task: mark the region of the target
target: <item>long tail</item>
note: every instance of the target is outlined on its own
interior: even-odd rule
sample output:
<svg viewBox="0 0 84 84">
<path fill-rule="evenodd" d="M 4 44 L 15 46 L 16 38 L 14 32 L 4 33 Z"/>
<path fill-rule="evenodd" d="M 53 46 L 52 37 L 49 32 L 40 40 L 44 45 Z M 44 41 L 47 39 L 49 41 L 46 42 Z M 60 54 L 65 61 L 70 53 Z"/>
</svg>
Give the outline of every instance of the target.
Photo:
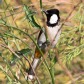
<svg viewBox="0 0 84 84">
<path fill-rule="evenodd" d="M 34 73 L 38 64 L 39 61 L 41 56 L 40 52 L 36 49 L 34 57 L 31 65 L 27 73 L 28 73 L 28 78 L 27 79 L 31 81 L 32 80 L 35 78 L 35 73 Z"/>
</svg>

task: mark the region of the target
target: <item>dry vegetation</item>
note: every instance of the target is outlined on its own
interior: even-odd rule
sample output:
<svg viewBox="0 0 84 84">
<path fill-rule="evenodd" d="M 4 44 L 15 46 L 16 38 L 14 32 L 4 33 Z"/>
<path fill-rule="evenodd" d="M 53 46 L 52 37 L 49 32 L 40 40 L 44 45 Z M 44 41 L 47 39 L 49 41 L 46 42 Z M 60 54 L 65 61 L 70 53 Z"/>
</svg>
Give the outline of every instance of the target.
<svg viewBox="0 0 84 84">
<path fill-rule="evenodd" d="M 0 0 L 0 84 L 25 84 L 72 84 L 72 81 L 74 82 L 73 84 L 84 84 L 84 0 L 37 0 Z M 25 80 L 26 70 L 27 69 L 29 68 L 29 60 L 32 61 L 31 58 L 31 57 L 34 53 L 35 46 L 39 47 L 36 45 L 36 41 L 38 34 L 40 30 L 44 25 L 45 28 L 45 25 L 43 21 L 45 16 L 43 18 L 43 15 L 41 13 L 41 8 L 45 9 L 56 8 L 60 10 L 61 22 L 63 24 L 62 27 L 62 32 L 61 37 L 57 45 L 56 44 L 57 50 L 52 49 L 54 50 L 48 48 L 47 52 L 43 57 L 36 71 L 36 80 L 32 82 Z M 32 21 L 32 17 L 33 15 L 34 19 Z M 55 59 L 55 56 L 57 56 L 57 59 Z M 40 25 L 40 26 L 38 25 L 39 23 Z M 14 74 L 18 73 L 17 74 L 17 75 Z M 20 77 L 19 79 L 17 78 Z M 46 64 L 45 62 L 46 60 Z"/>
</svg>

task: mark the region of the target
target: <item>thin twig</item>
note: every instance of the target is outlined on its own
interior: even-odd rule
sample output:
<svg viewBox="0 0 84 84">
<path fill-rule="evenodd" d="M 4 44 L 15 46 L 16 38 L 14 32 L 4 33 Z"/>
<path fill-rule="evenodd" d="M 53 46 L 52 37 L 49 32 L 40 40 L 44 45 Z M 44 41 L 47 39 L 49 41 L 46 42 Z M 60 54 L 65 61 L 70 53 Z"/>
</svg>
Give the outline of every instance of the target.
<svg viewBox="0 0 84 84">
<path fill-rule="evenodd" d="M 8 17 L 10 17 L 17 14 L 20 14 L 25 11 L 22 11 L 12 14 L 6 16 L 1 19 L 4 19 Z"/>
<path fill-rule="evenodd" d="M 36 31 L 29 35 L 31 35 L 37 34 L 37 33 L 41 30 L 38 30 Z"/>
<path fill-rule="evenodd" d="M 19 56 L 10 48 L 6 45 L 4 44 L 0 44 L 0 46 L 1 46 L 8 49 L 18 58 L 20 58 L 20 56 Z"/>
<path fill-rule="evenodd" d="M 69 18 L 71 16 L 73 12 L 76 8 L 77 7 L 79 6 L 82 1 L 81 1 L 75 6 L 74 7 L 72 11 L 71 11 L 62 24 L 60 28 L 55 36 L 53 40 L 46 50 L 46 52 L 43 57 L 46 59 L 48 57 L 46 56 L 49 50 L 50 48 L 51 50 L 51 46 L 53 42 L 57 35 L 64 25 L 64 24 Z M 69 70 L 68 70 L 66 66 L 64 66 L 60 60 L 58 55 L 56 55 L 57 60 L 58 58 L 58 62 L 66 73 L 73 82 L 73 77 Z M 46 27 L 45 20 L 43 17 L 43 21 L 45 29 L 46 31 Z M 58 53 L 56 50 L 56 54 Z"/>
<path fill-rule="evenodd" d="M 28 60 L 26 56 L 22 55 L 28 62 L 33 71 L 38 82 L 38 84 L 41 84 L 36 74 L 35 70 L 34 70 L 32 65 L 29 60 Z"/>
<path fill-rule="evenodd" d="M 78 2 L 78 5 L 74 7 L 73 11 L 71 11 L 71 12 L 67 18 L 65 20 L 66 23 L 66 20 L 70 17 L 72 13 L 79 4 Z M 43 59 L 45 60 L 45 57 L 44 56 L 47 55 L 49 49 L 51 49 L 50 46 L 49 46 L 47 50 L 47 53 L 44 54 Z M 10 50 L 14 55 L 16 53 L 12 52 L 14 50 Z M 63 23 L 60 29 L 63 27 L 64 23 Z M 44 24 L 45 29 L 46 28 L 46 24 Z M 42 22 L 45 23 L 43 20 Z M 5 47 L 8 48 L 10 47 Z M 43 55 L 42 52 L 41 54 Z M 44 20 L 44 18 L 42 19 Z M 56 36 L 57 36 L 57 35 L 56 34 Z M 3 45 L 3 47 L 4 47 L 4 46 Z M 16 56 L 17 56 L 17 55 L 16 54 Z M 61 64 L 61 63 L 60 62 L 60 64 Z"/>
<path fill-rule="evenodd" d="M 75 9 L 79 6 L 82 1 L 83 0 L 79 0 L 81 1 L 76 5 L 74 7 L 70 13 L 68 15 L 64 21 L 61 25 L 60 29 L 59 29 L 54 38 L 52 42 L 51 41 L 51 46 L 53 42 L 57 36 L 60 30 L 61 30 L 65 23 L 69 18 L 72 14 Z"/>
<path fill-rule="evenodd" d="M 56 51 L 56 57 L 58 61 L 58 62 L 62 68 L 70 78 L 74 83 L 74 80 L 72 75 L 69 70 L 68 70 L 66 66 L 65 67 L 59 58 L 58 52 L 56 48 L 55 53 Z M 69 18 L 72 14 L 73 12 L 76 8 L 77 7 L 79 6 L 82 1 L 81 1 L 75 6 L 74 7 L 72 11 L 71 11 L 67 17 L 62 24 L 60 28 L 55 36 L 55 38 L 54 39 L 55 39 L 57 35 L 63 26 L 64 24 Z M 52 42 L 53 43 L 54 40 Z"/>
<path fill-rule="evenodd" d="M 71 73 L 67 68 L 64 64 L 63 66 L 63 64 L 59 58 L 59 55 L 57 49 L 55 49 L 55 54 L 57 55 L 55 55 L 58 62 L 61 67 L 66 73 L 73 82 L 74 80 L 72 79 L 74 79 Z"/>
<path fill-rule="evenodd" d="M 74 77 L 74 82 L 78 80 L 83 76 L 84 76 L 84 72 L 79 72 L 81 73 L 77 73 Z M 69 81 L 65 84 L 72 84 L 72 81 Z"/>
<path fill-rule="evenodd" d="M 0 46 L 1 46 L 8 49 L 10 51 L 17 57 L 20 58 L 20 56 L 15 53 L 11 47 L 10 49 L 7 45 L 3 44 L 0 44 Z M 33 68 L 32 68 L 34 73 L 37 80 L 38 84 L 41 84 L 37 76 L 36 75 L 36 74 Z M 23 57 L 27 60 L 31 67 L 32 67 L 31 63 L 30 62 L 26 57 L 26 56 L 23 55 Z"/>
</svg>

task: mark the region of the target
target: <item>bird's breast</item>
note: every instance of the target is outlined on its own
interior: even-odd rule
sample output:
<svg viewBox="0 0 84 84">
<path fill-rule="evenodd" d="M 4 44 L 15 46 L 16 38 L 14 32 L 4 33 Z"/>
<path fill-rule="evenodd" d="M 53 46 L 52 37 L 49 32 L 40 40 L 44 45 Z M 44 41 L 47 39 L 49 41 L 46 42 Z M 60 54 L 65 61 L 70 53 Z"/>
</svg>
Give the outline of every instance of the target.
<svg viewBox="0 0 84 84">
<path fill-rule="evenodd" d="M 60 36 L 61 31 L 60 28 L 60 24 L 59 26 L 51 27 L 47 27 L 48 40 L 49 40 L 51 44 L 55 45 L 57 42 Z"/>
</svg>

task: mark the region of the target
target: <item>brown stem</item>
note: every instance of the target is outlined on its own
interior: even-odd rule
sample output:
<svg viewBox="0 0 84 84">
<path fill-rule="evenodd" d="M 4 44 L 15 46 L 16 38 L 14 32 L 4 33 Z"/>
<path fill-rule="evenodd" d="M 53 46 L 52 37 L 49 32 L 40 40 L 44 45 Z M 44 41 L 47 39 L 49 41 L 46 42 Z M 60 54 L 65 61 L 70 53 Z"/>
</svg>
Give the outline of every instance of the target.
<svg viewBox="0 0 84 84">
<path fill-rule="evenodd" d="M 13 50 L 13 49 L 4 44 L 0 44 L 0 46 L 1 46 L 8 49 L 10 51 L 18 58 L 19 58 L 21 57 L 17 55 Z M 32 68 L 33 71 L 35 75 L 36 81 L 37 79 L 38 84 L 41 84 L 36 74 L 34 69 Z M 27 60 L 31 67 L 32 67 L 32 65 L 29 60 L 28 60 L 26 56 L 23 55 L 23 57 Z"/>
<path fill-rule="evenodd" d="M 58 62 L 61 67 L 69 77 L 73 82 L 74 80 L 74 79 L 71 73 L 68 69 L 61 61 L 59 58 L 59 56 L 57 48 L 55 49 L 56 57 L 56 58 Z"/>
</svg>

